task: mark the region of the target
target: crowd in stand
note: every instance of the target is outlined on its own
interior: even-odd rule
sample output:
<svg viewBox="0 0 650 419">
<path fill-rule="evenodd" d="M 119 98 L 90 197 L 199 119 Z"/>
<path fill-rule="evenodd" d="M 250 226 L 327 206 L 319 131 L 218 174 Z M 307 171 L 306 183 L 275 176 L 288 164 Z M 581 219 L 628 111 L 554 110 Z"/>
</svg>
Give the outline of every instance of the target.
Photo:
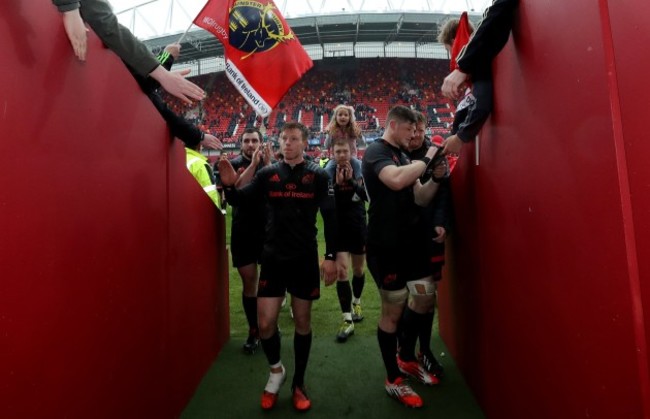
<svg viewBox="0 0 650 419">
<path fill-rule="evenodd" d="M 285 122 L 291 120 L 300 121 L 308 127 L 312 134 L 311 139 L 321 139 L 320 145 L 314 143 L 311 151 L 318 145 L 322 146 L 325 137 L 324 132 L 334 108 L 341 103 L 354 107 L 356 119 L 366 136 L 371 139 L 379 137 L 383 130 L 388 109 L 395 105 L 404 105 L 424 113 L 428 119 L 429 134 L 448 134 L 453 117 L 454 105 L 447 99 L 436 93 L 448 68 L 448 61 L 392 58 L 357 60 L 355 66 L 345 66 L 341 69 L 316 62 L 314 66 L 287 94 L 270 116 L 264 119 L 255 113 L 227 79 L 224 73 L 212 73 L 192 78 L 192 82 L 204 87 L 208 97 L 198 104 L 188 105 L 170 96 L 165 98 L 172 110 L 183 115 L 203 131 L 212 133 L 225 144 L 234 143 L 245 128 L 259 127 L 269 139 L 274 140 Z M 379 73 L 376 68 L 383 68 Z"/>
</svg>

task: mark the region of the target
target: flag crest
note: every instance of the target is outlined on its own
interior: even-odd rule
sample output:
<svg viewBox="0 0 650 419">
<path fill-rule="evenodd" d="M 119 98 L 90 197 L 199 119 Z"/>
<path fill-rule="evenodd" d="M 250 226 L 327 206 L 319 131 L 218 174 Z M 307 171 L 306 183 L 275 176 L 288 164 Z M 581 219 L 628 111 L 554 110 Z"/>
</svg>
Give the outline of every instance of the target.
<svg viewBox="0 0 650 419">
<path fill-rule="evenodd" d="M 195 24 L 213 33 L 224 46 L 226 62 L 226 75 L 251 106 L 262 116 L 268 116 L 284 95 L 314 64 L 279 11 L 272 0 L 210 0 L 194 20 Z"/>
</svg>

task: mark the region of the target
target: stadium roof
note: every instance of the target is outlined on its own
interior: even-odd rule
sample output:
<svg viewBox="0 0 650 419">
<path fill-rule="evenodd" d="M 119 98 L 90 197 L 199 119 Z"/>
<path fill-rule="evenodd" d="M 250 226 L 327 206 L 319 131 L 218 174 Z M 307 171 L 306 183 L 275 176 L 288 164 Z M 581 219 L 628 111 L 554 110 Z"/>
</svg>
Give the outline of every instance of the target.
<svg viewBox="0 0 650 419">
<path fill-rule="evenodd" d="M 394 44 L 407 43 L 421 44 L 434 43 L 438 32 L 438 25 L 452 15 L 457 15 L 464 11 L 469 11 L 471 20 L 475 23 L 479 21 L 484 8 L 491 4 L 491 0 L 275 0 L 276 4 L 303 45 L 326 45 L 370 43 Z M 160 50 L 166 45 L 177 41 L 186 30 L 191 27 L 182 44 L 182 52 L 179 64 L 223 55 L 223 48 L 214 35 L 190 24 L 207 0 L 143 0 L 134 6 L 133 0 L 110 0 L 121 23 L 128 27 L 154 51 Z"/>
</svg>

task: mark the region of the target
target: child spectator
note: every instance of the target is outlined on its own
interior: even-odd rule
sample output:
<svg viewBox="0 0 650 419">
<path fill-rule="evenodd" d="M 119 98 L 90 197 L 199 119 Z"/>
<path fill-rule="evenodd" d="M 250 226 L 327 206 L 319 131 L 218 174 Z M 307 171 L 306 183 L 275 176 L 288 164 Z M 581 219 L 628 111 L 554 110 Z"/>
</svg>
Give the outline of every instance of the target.
<svg viewBox="0 0 650 419">
<path fill-rule="evenodd" d="M 351 156 L 356 159 L 358 155 L 358 146 L 365 146 L 365 141 L 361 133 L 361 129 L 357 124 L 355 119 L 354 110 L 351 106 L 340 104 L 333 109 L 333 116 L 326 127 L 327 135 L 325 142 L 325 146 L 328 150 L 332 147 L 334 140 L 341 138 L 347 139 L 350 143 Z"/>
</svg>

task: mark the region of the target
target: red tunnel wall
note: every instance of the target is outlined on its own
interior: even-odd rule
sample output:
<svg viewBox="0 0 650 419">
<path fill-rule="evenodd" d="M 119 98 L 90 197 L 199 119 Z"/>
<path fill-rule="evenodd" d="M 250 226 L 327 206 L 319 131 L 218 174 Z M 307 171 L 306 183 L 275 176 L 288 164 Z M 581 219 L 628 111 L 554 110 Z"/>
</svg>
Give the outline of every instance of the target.
<svg viewBox="0 0 650 419">
<path fill-rule="evenodd" d="M 489 418 L 650 418 L 647 358 L 649 288 L 645 281 L 650 273 L 650 207 L 647 126 L 649 88 L 642 73 L 650 66 L 650 55 L 642 52 L 650 41 L 646 22 L 650 17 L 650 3 L 640 0 L 625 2 L 580 0 L 544 2 L 522 0 L 511 40 L 495 63 L 496 103 L 494 114 L 483 130 L 478 148 L 479 166 L 475 165 L 475 147 L 465 147 L 453 181 L 458 227 L 451 244 L 448 277 L 441 294 L 441 332 Z"/>
<path fill-rule="evenodd" d="M 177 141 L 170 145 L 167 127 L 118 58 L 91 33 L 88 61 L 82 64 L 74 58 L 56 9 L 49 3 L 36 13 L 17 0 L 0 1 L 0 49 L 5 52 L 0 81 L 0 300 L 0 416 L 4 418 L 50 417 L 107 418 L 177 417 L 229 335 L 227 267 L 224 249 L 224 219 L 185 168 L 183 146 Z"/>
</svg>

